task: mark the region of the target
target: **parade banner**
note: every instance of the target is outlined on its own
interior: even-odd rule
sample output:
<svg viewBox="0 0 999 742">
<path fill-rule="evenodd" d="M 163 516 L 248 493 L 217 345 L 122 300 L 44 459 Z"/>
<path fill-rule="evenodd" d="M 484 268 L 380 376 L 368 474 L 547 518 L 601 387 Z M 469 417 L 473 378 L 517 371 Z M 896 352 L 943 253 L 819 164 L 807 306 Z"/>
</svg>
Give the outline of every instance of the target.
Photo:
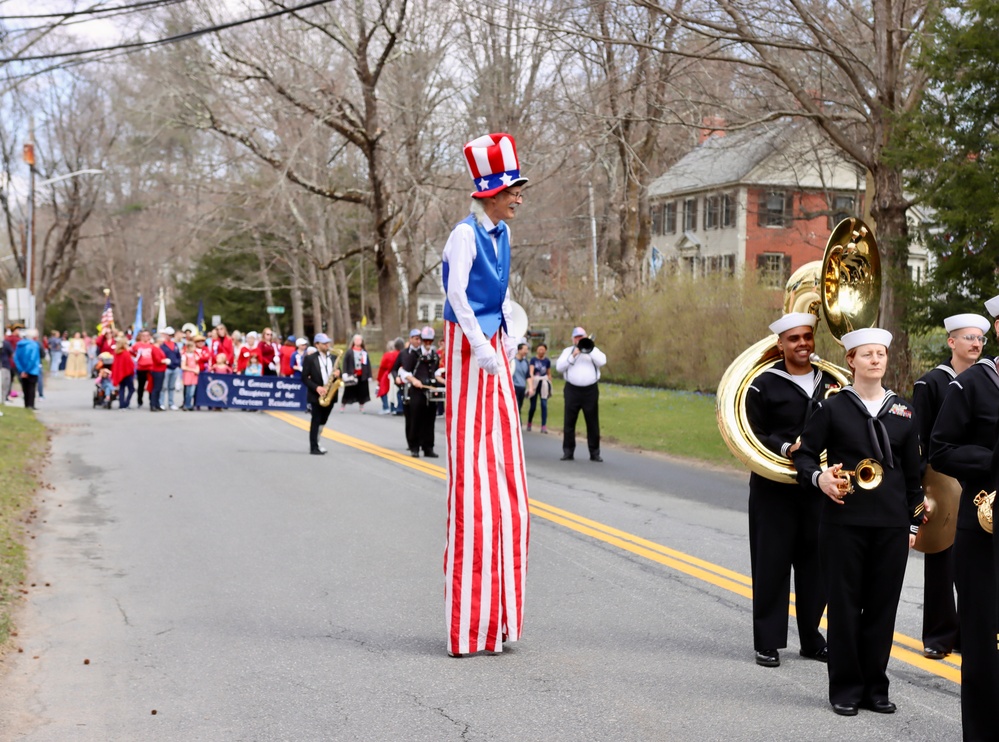
<svg viewBox="0 0 999 742">
<path fill-rule="evenodd" d="M 306 391 L 304 383 L 286 377 L 264 376 L 250 376 L 226 374 L 200 373 L 195 398 L 195 406 L 218 408 L 306 410 Z"/>
</svg>

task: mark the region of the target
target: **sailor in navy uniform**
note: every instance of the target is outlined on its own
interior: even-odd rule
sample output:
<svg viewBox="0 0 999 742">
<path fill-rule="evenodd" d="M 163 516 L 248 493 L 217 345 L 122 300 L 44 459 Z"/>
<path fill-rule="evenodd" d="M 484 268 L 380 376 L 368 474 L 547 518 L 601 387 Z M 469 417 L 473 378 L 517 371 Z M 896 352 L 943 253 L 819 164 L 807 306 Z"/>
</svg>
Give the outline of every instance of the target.
<svg viewBox="0 0 999 742">
<path fill-rule="evenodd" d="M 913 402 L 919 422 L 921 447 L 921 460 L 924 472 L 929 459 L 930 435 L 951 382 L 980 358 L 985 344 L 984 333 L 988 332 L 991 323 L 985 317 L 975 314 L 958 314 L 946 318 L 943 323 L 948 334 L 947 343 L 951 350 L 951 358 L 928 372 L 915 382 L 913 390 Z M 954 588 L 954 550 L 953 546 L 936 553 L 927 553 L 924 557 L 924 595 L 922 637 L 925 657 L 932 659 L 941 659 L 959 647 L 958 617 Z"/>
<path fill-rule="evenodd" d="M 757 664 L 768 667 L 780 666 L 779 649 L 787 646 L 791 570 L 794 570 L 797 624 L 802 656 L 824 661 L 827 657 L 826 641 L 819 631 L 819 625 L 826 603 L 826 594 L 818 557 L 818 527 L 822 496 L 814 487 L 773 481 L 754 472 L 750 475 L 749 510 L 749 532 L 753 588 L 753 637 Z M 753 379 L 746 395 L 747 413 L 752 430 L 761 443 L 776 454 L 787 457 L 798 447 L 798 439 L 815 406 L 832 390 L 840 387 L 835 378 L 813 366 L 810 359 L 815 346 L 813 333 L 817 318 L 811 313 L 790 313 L 770 325 L 770 330 L 778 335 L 778 343 L 783 359 Z"/>
<path fill-rule="evenodd" d="M 911 406 L 881 385 L 892 335 L 883 329 L 873 328 L 846 333 L 842 339 L 855 383 L 819 404 L 802 432 L 801 445 L 792 455 L 800 483 L 818 486 L 827 496 L 823 502 L 819 534 L 819 546 L 828 592 L 829 699 L 836 714 L 855 717 L 860 706 L 880 713 L 893 713 L 897 708 L 889 699 L 886 670 L 892 646 L 895 621 L 908 555 L 923 517 L 923 497 L 920 474 L 918 425 Z M 883 469 L 883 477 L 875 487 L 845 492 L 840 471 L 856 470 L 859 461 L 873 457 Z M 826 449 L 831 466 L 823 471 L 818 457 Z"/>
<path fill-rule="evenodd" d="M 979 524 L 974 498 L 981 491 L 992 492 L 996 485 L 991 473 L 992 452 L 999 440 L 999 380 L 995 358 L 984 357 L 952 381 L 931 434 L 929 460 L 936 470 L 959 480 L 962 484 L 954 552 L 962 659 L 961 672 L 961 700 L 964 741 L 999 740 L 995 714 L 999 706 L 999 653 L 997 647 L 997 594 L 993 539 Z M 992 318 L 999 317 L 999 295 L 984 303 Z"/>
<path fill-rule="evenodd" d="M 435 330 L 427 325 L 421 332 L 421 349 L 414 351 L 406 352 L 400 368 L 399 375 L 403 382 L 410 385 L 407 402 L 406 433 L 408 447 L 413 457 L 418 457 L 421 447 L 426 458 L 438 458 L 438 454 L 434 452 L 435 438 L 436 403 L 428 400 L 426 388 L 437 385 L 437 374 L 440 364 L 440 359 L 434 347 Z"/>
</svg>

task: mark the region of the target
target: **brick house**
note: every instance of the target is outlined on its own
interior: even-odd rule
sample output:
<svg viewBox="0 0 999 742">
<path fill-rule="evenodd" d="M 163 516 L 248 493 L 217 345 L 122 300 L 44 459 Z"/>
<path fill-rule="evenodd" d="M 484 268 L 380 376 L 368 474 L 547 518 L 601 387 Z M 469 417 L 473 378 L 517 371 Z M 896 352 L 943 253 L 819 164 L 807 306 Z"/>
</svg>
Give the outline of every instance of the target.
<svg viewBox="0 0 999 742">
<path fill-rule="evenodd" d="M 649 192 L 652 237 L 646 276 L 653 277 L 661 270 L 698 276 L 714 273 L 735 274 L 748 265 L 759 269 L 773 286 L 782 287 L 789 274 L 806 262 L 821 259 L 830 229 L 844 217 L 864 214 L 864 170 L 844 156 L 807 122 L 785 120 L 729 133 L 704 128 L 700 144 L 650 184 Z M 925 275 L 925 251 L 921 251 L 921 272 Z M 910 262 L 920 263 L 918 248 Z"/>
</svg>

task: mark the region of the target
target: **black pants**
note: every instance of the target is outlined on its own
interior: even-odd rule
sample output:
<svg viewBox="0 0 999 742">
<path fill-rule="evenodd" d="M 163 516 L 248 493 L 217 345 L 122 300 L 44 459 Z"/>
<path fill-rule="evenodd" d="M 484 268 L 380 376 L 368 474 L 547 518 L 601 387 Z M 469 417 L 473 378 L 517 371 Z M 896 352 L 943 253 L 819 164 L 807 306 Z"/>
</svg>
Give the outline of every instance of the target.
<svg viewBox="0 0 999 742">
<path fill-rule="evenodd" d="M 947 653 L 959 648 L 959 640 L 958 617 L 955 600 L 954 585 L 955 581 L 954 564 L 954 551 L 952 546 L 942 551 L 924 556 L 924 596 L 922 638 L 924 647 Z"/>
<path fill-rule="evenodd" d="M 19 376 L 21 386 L 24 399 L 24 406 L 28 409 L 34 409 L 35 405 L 35 396 L 39 377 L 36 375 L 29 374 L 25 376 Z"/>
<path fill-rule="evenodd" d="M 406 435 L 408 448 L 412 452 L 418 452 L 422 447 L 423 453 L 430 453 L 434 451 L 435 437 L 435 422 L 437 410 L 437 403 L 427 403 L 424 392 L 413 387 L 410 392 L 410 399 L 407 405 L 408 409 L 406 413 Z"/>
<path fill-rule="evenodd" d="M 997 646 L 996 588 L 992 536 L 977 526 L 965 527 L 958 525 L 955 543 L 955 575 L 959 606 L 959 617 L 962 658 L 961 679 L 961 704 L 963 739 L 967 742 L 995 742 L 999 737 L 995 719 L 996 710 L 999 706 L 999 652 Z"/>
<path fill-rule="evenodd" d="M 161 410 L 160 402 L 165 376 L 165 372 L 161 371 L 151 371 L 149 373 L 152 379 L 152 389 L 150 393 L 150 410 Z"/>
<path fill-rule="evenodd" d="M 582 387 L 573 385 L 567 382 L 564 388 L 564 399 L 563 452 L 567 455 L 574 455 L 576 445 L 575 436 L 575 426 L 581 410 L 586 423 L 588 448 L 591 457 L 598 456 L 600 452 L 600 436 L 598 414 L 599 393 L 598 384 Z"/>
<path fill-rule="evenodd" d="M 780 649 L 787 646 L 790 581 L 793 567 L 797 623 L 801 652 L 815 655 L 827 645 L 818 628 L 826 603 L 825 579 L 821 572 L 818 547 L 819 518 L 822 502 L 819 495 L 794 484 L 781 484 L 767 480 L 761 482 L 754 476 L 750 486 L 749 509 L 749 532 L 753 589 L 753 640 L 755 650 Z"/>
<path fill-rule="evenodd" d="M 136 376 L 137 396 L 137 405 L 141 408 L 146 389 L 150 371 L 144 370 L 137 370 L 135 376 Z M 151 402 L 151 407 L 153 406 Z"/>
<path fill-rule="evenodd" d="M 318 400 L 311 401 L 310 444 L 310 450 L 316 450 L 319 446 L 319 437 L 321 428 L 325 425 L 330 415 L 332 409 L 332 405 L 325 407 L 319 405 Z"/>
<path fill-rule="evenodd" d="M 819 532 L 820 556 L 828 588 L 829 701 L 833 704 L 856 705 L 862 702 L 888 700 L 889 681 L 886 671 L 892 646 L 895 622 L 908 554 L 908 530 L 905 526 L 885 528 L 822 523 Z"/>
</svg>

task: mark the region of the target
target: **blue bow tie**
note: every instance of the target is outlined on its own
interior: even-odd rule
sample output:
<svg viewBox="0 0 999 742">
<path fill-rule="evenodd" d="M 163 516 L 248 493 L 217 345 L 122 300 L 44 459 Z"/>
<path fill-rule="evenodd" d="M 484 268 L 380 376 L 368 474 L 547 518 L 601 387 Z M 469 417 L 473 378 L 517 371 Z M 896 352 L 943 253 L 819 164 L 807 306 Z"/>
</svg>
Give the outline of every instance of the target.
<svg viewBox="0 0 999 742">
<path fill-rule="evenodd" d="M 489 230 L 489 234 L 494 236 L 498 238 L 504 234 L 508 230 L 504 222 L 500 222 L 499 224 L 492 229 Z"/>
</svg>

